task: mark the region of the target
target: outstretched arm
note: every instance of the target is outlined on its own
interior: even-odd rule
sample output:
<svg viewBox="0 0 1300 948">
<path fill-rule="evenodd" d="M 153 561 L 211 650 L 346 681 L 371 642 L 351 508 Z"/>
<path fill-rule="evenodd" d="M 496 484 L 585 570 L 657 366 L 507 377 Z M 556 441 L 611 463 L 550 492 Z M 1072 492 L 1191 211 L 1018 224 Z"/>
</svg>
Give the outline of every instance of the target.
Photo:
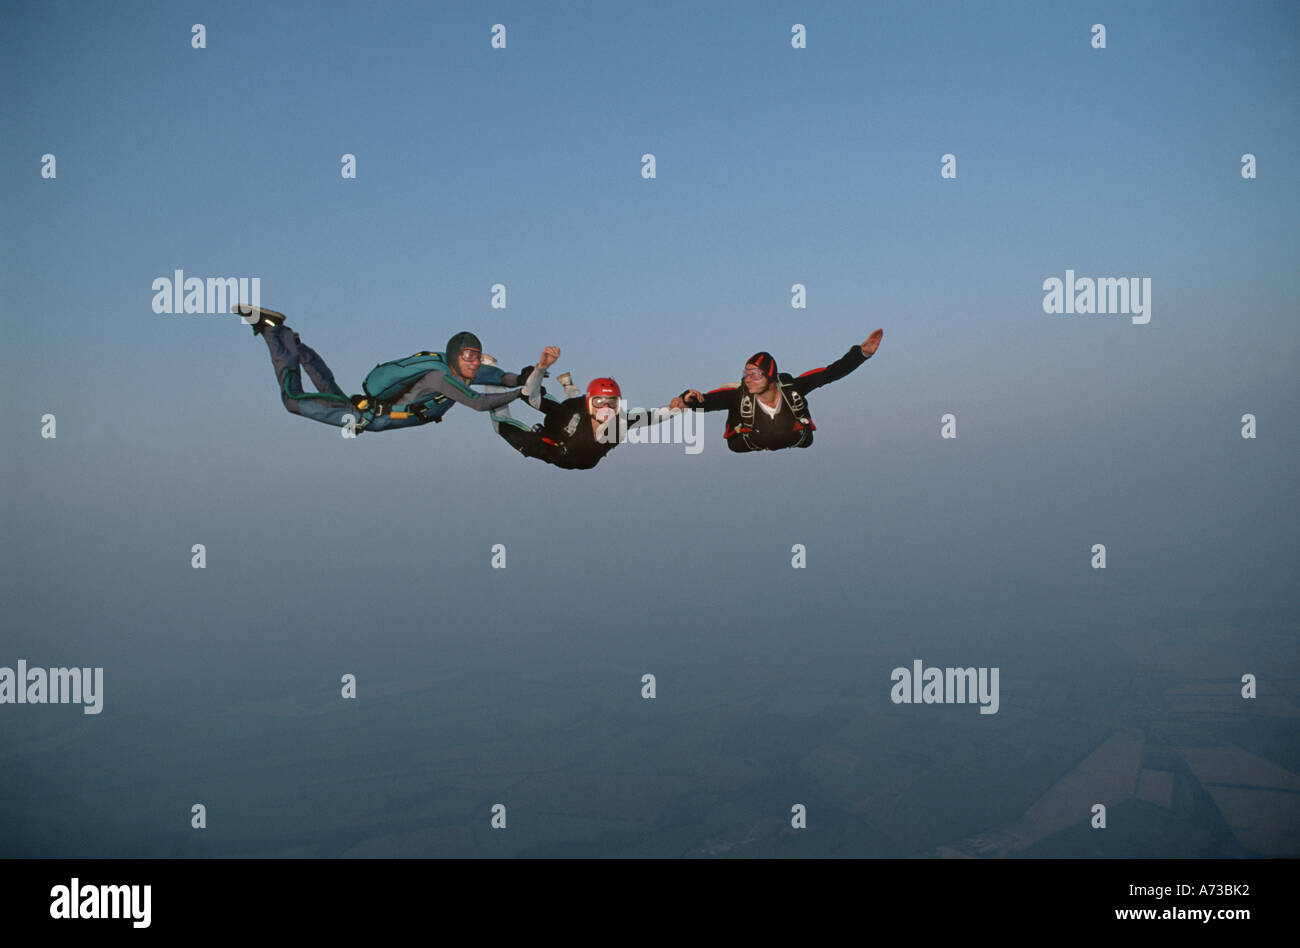
<svg viewBox="0 0 1300 948">
<path fill-rule="evenodd" d="M 688 409 L 701 409 L 706 412 L 729 409 L 738 395 L 738 386 L 724 386 L 706 393 L 702 394 L 697 390 L 689 389 L 673 400 L 670 407 L 680 407 Z"/>
<path fill-rule="evenodd" d="M 546 374 L 546 369 L 557 361 L 560 354 L 559 348 L 554 346 L 548 346 L 543 351 L 538 363 L 528 375 L 522 390 L 522 397 L 526 398 L 534 408 L 541 408 L 540 392 L 542 379 Z"/>
<path fill-rule="evenodd" d="M 626 426 L 628 430 L 657 423 L 668 420 L 673 415 L 679 413 L 680 409 L 665 406 L 653 409 L 646 409 L 636 408 L 626 410 Z"/>
<path fill-rule="evenodd" d="M 484 362 L 479 368 L 471 384 L 516 387 L 524 386 L 532 379 L 534 372 L 540 371 L 539 376 L 545 376 L 545 370 L 557 360 L 560 354 L 559 347 L 549 346 L 543 350 L 541 358 L 536 366 L 526 366 L 517 373 L 503 371 L 496 365 L 494 360 L 490 363 Z"/>
<path fill-rule="evenodd" d="M 877 330 L 859 346 L 852 347 L 844 356 L 827 366 L 805 372 L 794 381 L 795 389 L 804 395 L 820 387 L 845 377 L 866 361 L 876 351 L 883 336 L 883 330 Z"/>
<path fill-rule="evenodd" d="M 520 394 L 519 388 L 503 392 L 485 393 L 476 392 L 463 382 L 439 370 L 428 372 L 405 396 L 408 404 L 422 401 L 432 394 L 441 394 L 461 404 L 467 405 L 477 411 L 487 411 L 503 406 L 516 399 Z"/>
</svg>

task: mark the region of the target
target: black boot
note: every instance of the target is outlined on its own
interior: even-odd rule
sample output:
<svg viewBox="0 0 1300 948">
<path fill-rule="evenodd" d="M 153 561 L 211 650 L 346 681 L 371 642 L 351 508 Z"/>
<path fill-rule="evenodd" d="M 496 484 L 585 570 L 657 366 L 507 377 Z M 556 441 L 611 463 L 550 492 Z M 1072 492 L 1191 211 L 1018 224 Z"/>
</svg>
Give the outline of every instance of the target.
<svg viewBox="0 0 1300 948">
<path fill-rule="evenodd" d="M 276 311 L 258 307 L 260 318 L 256 323 L 250 324 L 254 335 L 259 335 L 267 328 L 282 324 L 286 319 L 285 315 Z M 242 317 L 247 317 L 253 313 L 253 307 L 249 304 L 235 304 L 232 311 Z"/>
</svg>

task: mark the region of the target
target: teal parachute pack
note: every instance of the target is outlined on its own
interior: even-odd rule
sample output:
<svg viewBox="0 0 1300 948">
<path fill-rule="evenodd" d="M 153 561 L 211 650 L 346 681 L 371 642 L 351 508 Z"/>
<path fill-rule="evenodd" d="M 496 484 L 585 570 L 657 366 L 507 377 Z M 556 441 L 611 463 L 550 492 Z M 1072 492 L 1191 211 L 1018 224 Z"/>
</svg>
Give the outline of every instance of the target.
<svg viewBox="0 0 1300 948">
<path fill-rule="evenodd" d="M 374 402 L 387 406 L 428 372 L 436 370 L 447 372 L 448 368 L 444 360 L 444 354 L 439 352 L 421 352 L 405 358 L 378 364 L 367 374 L 362 386 L 364 393 Z"/>
<path fill-rule="evenodd" d="M 417 401 L 402 404 L 395 402 L 430 372 L 442 372 L 447 383 L 471 396 L 476 395 L 447 365 L 444 353 L 424 351 L 405 358 L 378 364 L 367 375 L 362 385 L 364 395 L 352 396 L 353 403 L 363 414 L 355 430 L 364 431 L 378 416 L 388 416 L 387 427 L 392 427 L 394 422 L 401 422 L 400 426 L 438 422 L 455 401 L 447 395 L 436 391 L 418 397 Z M 507 375 L 494 365 L 480 366 L 471 384 L 500 385 Z"/>
<path fill-rule="evenodd" d="M 399 419 L 404 423 L 422 424 L 429 421 L 440 422 L 441 416 L 450 405 L 439 405 L 449 401 L 445 396 L 435 393 L 416 404 L 394 405 L 393 400 L 399 397 L 431 370 L 450 374 L 442 353 L 426 351 L 401 359 L 378 364 L 367 375 L 362 385 L 364 396 L 353 396 L 352 401 L 363 414 L 354 430 L 358 433 L 367 429 L 377 417 L 387 415 L 391 421 Z"/>
</svg>

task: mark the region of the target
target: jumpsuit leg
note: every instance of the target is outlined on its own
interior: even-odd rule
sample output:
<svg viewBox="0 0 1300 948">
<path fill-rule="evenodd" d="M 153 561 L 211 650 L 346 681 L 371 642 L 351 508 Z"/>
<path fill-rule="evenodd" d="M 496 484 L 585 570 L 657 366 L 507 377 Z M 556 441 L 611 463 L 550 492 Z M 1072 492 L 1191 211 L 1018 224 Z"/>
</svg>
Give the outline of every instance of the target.
<svg viewBox="0 0 1300 948">
<path fill-rule="evenodd" d="M 303 343 L 297 341 L 296 346 L 298 351 L 300 364 L 307 372 L 317 392 L 347 398 L 347 394 L 338 386 L 331 371 L 316 351 Z"/>
<path fill-rule="evenodd" d="M 489 411 L 489 417 L 494 430 L 500 433 L 503 423 L 508 427 L 514 425 L 522 427 L 522 423 L 514 419 L 509 410 L 509 405 L 504 405 Z M 482 387 L 486 393 L 496 393 L 509 391 L 508 387 L 485 383 Z"/>
<path fill-rule="evenodd" d="M 289 412 L 327 424 L 345 428 L 349 422 L 346 416 L 351 416 L 354 423 L 359 417 L 359 412 L 335 382 L 331 372 L 317 353 L 303 344 L 294 342 L 293 333 L 286 325 L 281 324 L 267 329 L 261 334 L 266 342 L 280 389 L 282 402 Z M 319 390 L 316 394 L 304 392 L 301 379 L 301 367 L 306 367 L 313 382 Z"/>
<path fill-rule="evenodd" d="M 543 441 L 540 432 L 526 427 L 513 419 L 509 421 L 503 421 L 498 428 L 498 434 L 509 444 L 526 457 L 538 458 L 548 463 L 553 463 L 558 452 L 558 447 Z"/>
</svg>

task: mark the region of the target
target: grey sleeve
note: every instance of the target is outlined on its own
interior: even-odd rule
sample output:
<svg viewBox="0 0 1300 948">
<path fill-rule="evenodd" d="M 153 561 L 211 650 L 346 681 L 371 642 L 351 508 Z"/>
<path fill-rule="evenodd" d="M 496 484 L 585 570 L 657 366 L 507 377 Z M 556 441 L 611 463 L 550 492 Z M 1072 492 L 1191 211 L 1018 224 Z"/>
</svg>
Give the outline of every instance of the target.
<svg viewBox="0 0 1300 948">
<path fill-rule="evenodd" d="M 519 395 L 518 389 L 497 393 L 479 393 L 459 382 L 449 378 L 441 370 L 434 370 L 427 373 L 414 385 L 395 400 L 394 404 L 408 404 L 421 401 L 434 394 L 439 394 L 479 411 L 487 411 L 503 406 L 516 399 Z"/>
</svg>

